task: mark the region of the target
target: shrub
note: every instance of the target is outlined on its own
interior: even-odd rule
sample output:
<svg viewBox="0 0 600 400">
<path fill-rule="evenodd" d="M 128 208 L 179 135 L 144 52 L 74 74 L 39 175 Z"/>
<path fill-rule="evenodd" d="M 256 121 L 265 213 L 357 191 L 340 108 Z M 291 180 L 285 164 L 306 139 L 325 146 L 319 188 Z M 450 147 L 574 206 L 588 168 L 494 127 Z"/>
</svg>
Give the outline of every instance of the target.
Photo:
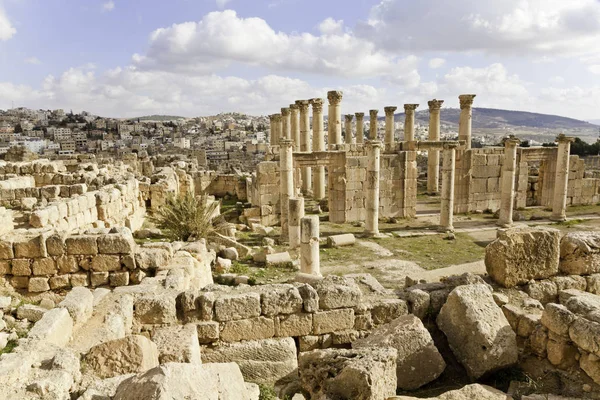
<svg viewBox="0 0 600 400">
<path fill-rule="evenodd" d="M 171 196 L 167 199 L 164 205 L 158 209 L 150 219 L 170 240 L 177 240 L 186 241 L 191 238 L 195 239 L 206 238 L 212 235 L 219 229 L 223 229 L 226 222 L 219 218 L 215 218 L 216 213 L 219 206 L 219 202 L 208 202 L 206 198 L 196 197 L 190 194 L 177 197 Z"/>
</svg>

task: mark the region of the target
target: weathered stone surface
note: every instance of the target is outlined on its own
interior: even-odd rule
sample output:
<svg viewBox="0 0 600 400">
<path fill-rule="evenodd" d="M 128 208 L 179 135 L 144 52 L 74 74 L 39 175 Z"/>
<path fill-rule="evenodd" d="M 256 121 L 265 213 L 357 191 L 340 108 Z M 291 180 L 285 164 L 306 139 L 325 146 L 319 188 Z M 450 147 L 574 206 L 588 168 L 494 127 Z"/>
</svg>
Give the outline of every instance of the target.
<svg viewBox="0 0 600 400">
<path fill-rule="evenodd" d="M 579 355 L 577 348 L 571 343 L 565 340 L 557 340 L 549 339 L 546 347 L 548 360 L 554 365 L 562 369 L 567 369 L 577 364 L 577 358 Z"/>
<path fill-rule="evenodd" d="M 581 368 L 589 377 L 593 379 L 595 383 L 600 384 L 600 357 L 593 354 L 583 353 L 579 360 L 579 364 Z"/>
<path fill-rule="evenodd" d="M 202 344 L 211 343 L 219 339 L 219 335 L 220 331 L 219 323 L 214 321 L 207 321 L 201 322 L 196 323 L 197 337 L 198 341 Z"/>
<path fill-rule="evenodd" d="M 275 339 L 270 339 L 232 343 L 223 343 L 218 346 L 210 346 L 202 347 L 202 357 L 204 363 L 211 363 L 234 362 L 239 365 L 245 380 L 249 382 L 269 384 L 273 384 L 293 372 L 298 366 L 295 343 L 292 338 L 279 338 Z"/>
<path fill-rule="evenodd" d="M 157 347 L 154 343 L 144 336 L 138 335 L 133 335 L 124 338 L 105 342 L 91 348 L 84 358 L 85 364 L 93 374 L 101 378 L 105 378 L 114 377 L 118 375 L 143 372 L 158 365 L 159 364 Z"/>
<path fill-rule="evenodd" d="M 559 335 L 566 336 L 568 337 L 569 329 L 570 325 L 576 320 L 576 316 L 563 305 L 552 303 L 547 303 L 545 309 L 542 315 L 541 323 L 551 331 Z"/>
<path fill-rule="evenodd" d="M 560 271 L 567 274 L 584 275 L 596 273 L 600 272 L 600 233 L 596 232 L 570 232 L 563 236 L 560 243 L 560 263 L 559 267 Z"/>
<path fill-rule="evenodd" d="M 235 363 L 203 365 L 176 363 L 168 363 L 151 369 L 146 372 L 123 381 L 117 389 L 114 400 L 185 400 L 189 399 L 200 400 L 252 400 L 248 395 L 240 369 Z"/>
<path fill-rule="evenodd" d="M 394 347 L 398 352 L 396 363 L 397 367 L 397 384 L 399 389 L 412 390 L 417 388 L 438 378 L 446 366 L 444 360 L 434 344 L 432 337 L 419 319 L 413 315 L 407 315 L 396 319 L 388 324 L 383 325 L 372 331 L 367 338 L 358 340 L 352 343 L 352 348 L 373 347 Z"/>
<path fill-rule="evenodd" d="M 437 319 L 438 326 L 446 336 L 453 352 L 472 378 L 478 378 L 487 373 L 513 364 L 517 361 L 518 353 L 515 334 L 502 311 L 495 303 L 490 290 L 486 285 L 463 285 L 454 289 L 450 294 Z"/>
<path fill-rule="evenodd" d="M 577 318 L 571 325 L 569 329 L 569 337 L 577 346 L 586 351 L 595 354 L 600 357 L 600 323 L 590 321 L 584 318 Z"/>
<path fill-rule="evenodd" d="M 35 259 L 33 262 L 32 267 L 33 275 L 53 275 L 57 272 L 57 268 L 54 259 L 50 257 Z"/>
<path fill-rule="evenodd" d="M 281 315 L 275 318 L 275 336 L 284 337 L 289 336 L 293 337 L 309 335 L 312 333 L 312 328 L 313 314 L 307 313 L 299 313 L 297 314 Z"/>
<path fill-rule="evenodd" d="M 231 294 L 226 294 L 222 295 L 215 300 L 214 305 L 215 318 L 219 321 L 227 321 L 257 317 L 261 315 L 261 308 L 260 295 L 254 291 L 249 293 Z"/>
<path fill-rule="evenodd" d="M 509 400 L 513 398 L 494 388 L 488 386 L 477 384 L 470 384 L 472 385 L 467 385 L 459 389 L 446 392 L 437 397 L 426 398 L 430 400 L 505 400 Z M 387 399 L 388 400 L 416 400 L 420 398 L 408 396 L 394 396 Z"/>
<path fill-rule="evenodd" d="M 94 255 L 98 254 L 97 237 L 90 235 L 82 235 L 78 236 L 72 236 L 66 239 L 66 243 L 67 253 L 70 255 Z"/>
<path fill-rule="evenodd" d="M 303 300 L 303 308 L 305 312 L 313 312 L 318 311 L 319 307 L 319 299 L 317 291 L 309 284 L 304 283 L 302 284 L 295 284 Z"/>
<path fill-rule="evenodd" d="M 17 310 L 17 319 L 26 319 L 31 322 L 35 322 L 39 321 L 48 310 L 39 306 L 31 304 L 22 304 Z M 1 323 L 2 324 L 3 320 Z"/>
<path fill-rule="evenodd" d="M 556 229 L 540 228 L 514 228 L 498 232 L 498 238 L 486 247 L 485 263 L 488 274 L 497 282 L 506 287 L 512 287 L 519 284 L 523 284 L 532 279 L 542 279 L 551 277 L 558 273 L 560 232 Z"/>
<path fill-rule="evenodd" d="M 586 316 L 590 313 L 600 311 L 600 296 L 584 292 L 576 292 L 577 294 L 569 297 L 566 301 L 562 301 L 566 308 L 572 312 L 579 315 Z"/>
<path fill-rule="evenodd" d="M 48 343 L 63 347 L 69 342 L 73 329 L 73 321 L 66 309 L 60 308 L 56 308 L 46 312 L 43 316 L 33 327 L 28 334 L 28 338 L 44 341 Z"/>
<path fill-rule="evenodd" d="M 102 272 L 117 271 L 121 269 L 121 265 L 119 256 L 113 255 L 100 254 L 93 257 L 91 264 L 91 271 Z"/>
<path fill-rule="evenodd" d="M 167 267 L 171 258 L 171 253 L 167 249 L 161 248 L 155 248 L 141 247 L 143 248 L 138 248 L 135 254 L 135 260 L 136 264 L 140 269 L 145 270 L 152 270 L 163 269 Z"/>
<path fill-rule="evenodd" d="M 136 298 L 134 304 L 134 317 L 142 324 L 168 324 L 177 322 L 176 314 L 175 293 L 165 293 L 161 294 L 151 293 Z"/>
<path fill-rule="evenodd" d="M 341 277 L 333 275 L 329 275 L 318 283 L 315 288 L 319 297 L 319 309 L 333 309 L 354 307 L 362 300 L 362 293 L 359 287 L 353 279 Z"/>
<path fill-rule="evenodd" d="M 261 316 L 260 317 L 223 322 L 220 334 L 220 340 L 231 342 L 245 340 L 257 340 L 270 338 L 274 336 L 275 332 L 275 328 L 274 319 Z"/>
<path fill-rule="evenodd" d="M 539 301 L 543 304 L 546 304 L 552 302 L 556 302 L 558 298 L 558 290 L 555 282 L 548 280 L 543 280 L 539 281 L 530 282 L 525 288 L 526 293 L 531 297 Z"/>
<path fill-rule="evenodd" d="M 28 290 L 28 291 L 33 293 L 42 292 L 50 290 L 50 288 L 47 277 L 33 277 L 29 279 Z"/>
<path fill-rule="evenodd" d="M 391 348 L 363 348 L 351 350 L 339 349 L 316 350 L 300 354 L 298 370 L 302 386 L 310 395 L 311 399 L 346 399 L 379 400 L 395 395 L 396 391 L 396 350 Z"/>
<path fill-rule="evenodd" d="M 355 245 L 356 241 L 354 234 L 349 233 L 347 234 L 343 234 L 335 235 L 327 237 L 327 243 L 328 247 L 332 247 L 332 248 L 344 246 Z"/>
<path fill-rule="evenodd" d="M 340 309 L 338 310 L 334 310 L 317 312 L 313 314 L 313 334 L 320 334 L 333 332 L 338 330 L 351 329 L 354 325 L 354 309 Z"/>
<path fill-rule="evenodd" d="M 170 362 L 201 364 L 201 356 L 196 325 L 192 324 L 182 325 L 178 325 L 159 327 L 155 328 L 152 334 L 152 341 L 156 344 L 159 355 L 159 363 L 164 364 Z"/>
<path fill-rule="evenodd" d="M 93 310 L 94 297 L 91 291 L 84 287 L 77 287 L 72 289 L 58 306 L 67 309 L 75 324 L 76 325 L 80 325 L 84 323 L 92 316 Z"/>
<path fill-rule="evenodd" d="M 383 299 L 383 300 L 376 302 L 371 310 L 372 320 L 375 325 L 385 324 L 401 316 L 408 314 L 408 307 L 406 301 L 399 299 Z"/>
<path fill-rule="evenodd" d="M 132 254 L 136 247 L 135 242 L 131 233 L 128 228 L 122 228 L 124 232 L 99 236 L 97 241 L 99 253 L 104 254 Z"/>
<path fill-rule="evenodd" d="M 297 288 L 292 285 L 286 284 L 280 285 L 267 285 L 260 288 L 261 290 L 260 294 L 262 314 L 268 316 L 273 316 L 281 314 L 290 314 L 300 312 L 303 306 L 303 300 Z"/>
</svg>

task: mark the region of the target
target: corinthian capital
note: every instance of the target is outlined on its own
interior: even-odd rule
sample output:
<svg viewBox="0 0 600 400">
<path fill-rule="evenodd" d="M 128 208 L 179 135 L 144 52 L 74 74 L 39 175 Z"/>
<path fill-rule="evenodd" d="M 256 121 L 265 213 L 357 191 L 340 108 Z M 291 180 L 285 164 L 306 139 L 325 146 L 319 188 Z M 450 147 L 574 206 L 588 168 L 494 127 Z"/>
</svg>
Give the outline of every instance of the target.
<svg viewBox="0 0 600 400">
<path fill-rule="evenodd" d="M 362 120 L 364 117 L 364 112 L 356 112 L 355 115 L 357 120 Z"/>
<path fill-rule="evenodd" d="M 404 107 L 405 113 L 414 112 L 419 105 L 420 104 L 404 104 Z"/>
<path fill-rule="evenodd" d="M 298 108 L 299 109 L 298 105 L 294 103 L 295 104 L 290 104 L 290 106 L 289 107 L 292 113 L 297 112 Z"/>
<path fill-rule="evenodd" d="M 378 110 L 369 110 L 369 114 L 371 119 L 375 119 L 377 118 Z"/>
<path fill-rule="evenodd" d="M 444 102 L 444 100 L 440 100 L 435 99 L 428 101 L 429 110 L 430 112 L 438 110 L 440 110 L 442 105 Z"/>
<path fill-rule="evenodd" d="M 324 102 L 322 98 L 312 98 L 314 99 L 310 99 L 309 102 L 312 107 L 313 113 L 322 111 Z"/>
<path fill-rule="evenodd" d="M 338 105 L 341 101 L 343 96 L 343 92 L 341 91 L 330 91 L 327 93 L 327 97 L 330 104 L 334 105 Z"/>
<path fill-rule="evenodd" d="M 398 109 L 397 108 L 396 106 L 387 106 L 383 108 L 386 115 L 387 116 L 393 116 L 394 112 Z"/>
<path fill-rule="evenodd" d="M 296 102 L 295 102 L 298 106 L 301 112 L 308 112 L 309 102 L 308 100 L 296 100 Z"/>
<path fill-rule="evenodd" d="M 273 118 L 275 122 L 280 122 L 282 117 L 281 114 L 273 114 Z"/>
<path fill-rule="evenodd" d="M 472 107 L 473 101 L 476 96 L 475 94 L 461 94 L 463 95 L 459 95 L 460 107 L 462 109 L 468 108 Z"/>
<path fill-rule="evenodd" d="M 346 116 L 345 114 L 345 121 L 348 122 L 352 122 L 354 117 L 355 116 L 351 114 L 347 114 Z"/>
<path fill-rule="evenodd" d="M 281 108 L 281 114 L 284 118 L 285 117 L 290 115 L 290 109 L 288 108 Z"/>
</svg>

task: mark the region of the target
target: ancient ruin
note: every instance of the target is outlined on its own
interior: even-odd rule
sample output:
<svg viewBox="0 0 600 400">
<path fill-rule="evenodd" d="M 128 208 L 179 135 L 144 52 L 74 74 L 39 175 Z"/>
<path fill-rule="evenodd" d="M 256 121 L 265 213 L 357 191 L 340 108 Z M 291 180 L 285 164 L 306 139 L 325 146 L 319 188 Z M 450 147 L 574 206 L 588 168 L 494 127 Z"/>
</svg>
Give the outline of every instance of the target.
<svg viewBox="0 0 600 400">
<path fill-rule="evenodd" d="M 378 132 L 378 111 L 344 113 L 342 91 L 329 91 L 326 97 L 292 101 L 270 117 L 268 155 L 253 171 L 224 174 L 204 169 L 196 157 L 171 157 L 128 154 L 119 159 L 83 156 L 59 160 L 33 159 L 15 153 L 0 163 L 0 280 L 0 399 L 266 399 L 268 393 L 283 399 L 406 399 L 422 397 L 445 399 L 536 399 L 546 395 L 600 399 L 600 232 L 563 232 L 555 227 L 519 225 L 516 211 L 535 206 L 551 209 L 552 221 L 566 221 L 569 206 L 597 204 L 600 200 L 600 175 L 586 172 L 585 161 L 569 154 L 572 137 L 558 135 L 556 147 L 519 147 L 519 138 L 508 136 L 499 147 L 471 148 L 472 94 L 459 95 L 460 117 L 457 141 L 440 139 L 440 110 L 445 100 L 429 100 L 429 140 L 415 140 L 415 113 L 419 104 L 404 104 L 405 118 L 402 136 L 394 129 L 396 106 L 383 107 L 385 128 Z M 393 235 L 381 224 L 419 219 L 418 195 L 440 196 L 436 225 L 425 227 L 442 240 L 455 240 L 456 215 L 489 213 L 498 232 L 485 251 L 485 271 L 412 278 L 407 273 L 390 287 L 377 281 L 374 268 L 351 274 L 326 274 L 322 267 L 322 252 L 349 246 L 359 249 L 358 239 L 369 240 L 371 247 Z M 197 199 L 209 211 L 211 231 L 172 240 L 152 223 L 157 214 L 178 199 Z M 289 279 L 259 282 L 243 273 L 243 261 L 259 264 L 264 271 L 287 270 Z M 322 110 L 328 102 L 327 122 Z M 335 224 L 342 232 L 330 232 Z"/>
</svg>

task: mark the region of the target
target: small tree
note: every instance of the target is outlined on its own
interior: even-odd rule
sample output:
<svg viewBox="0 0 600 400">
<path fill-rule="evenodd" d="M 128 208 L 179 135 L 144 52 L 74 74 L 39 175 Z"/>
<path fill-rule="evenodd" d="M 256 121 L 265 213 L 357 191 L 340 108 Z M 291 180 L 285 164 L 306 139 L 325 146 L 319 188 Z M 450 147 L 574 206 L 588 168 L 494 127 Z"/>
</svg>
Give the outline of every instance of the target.
<svg viewBox="0 0 600 400">
<path fill-rule="evenodd" d="M 156 211 L 150 219 L 169 239 L 186 241 L 191 238 L 206 238 L 212 235 L 218 230 L 223 228 L 226 222 L 220 218 L 216 218 L 217 210 L 219 206 L 219 202 L 209 202 L 204 198 L 200 197 L 196 197 L 188 193 L 184 196 L 177 197 L 173 196 L 168 197 L 165 204 Z"/>
</svg>

